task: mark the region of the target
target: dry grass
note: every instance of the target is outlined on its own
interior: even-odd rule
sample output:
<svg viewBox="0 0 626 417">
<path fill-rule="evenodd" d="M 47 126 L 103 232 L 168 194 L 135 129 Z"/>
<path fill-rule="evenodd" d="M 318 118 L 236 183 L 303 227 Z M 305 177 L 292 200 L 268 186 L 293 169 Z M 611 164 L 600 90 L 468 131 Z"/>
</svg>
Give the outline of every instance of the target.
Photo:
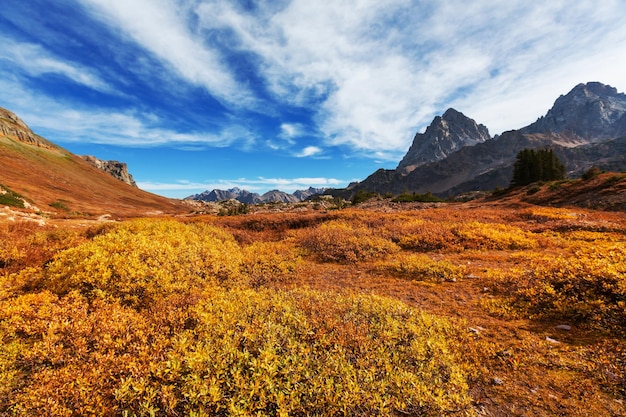
<svg viewBox="0 0 626 417">
<path fill-rule="evenodd" d="M 74 217 L 85 218 L 108 214 L 116 218 L 144 216 L 149 212 L 183 213 L 190 211 L 187 207 L 176 201 L 152 194 L 126 184 L 95 168 L 81 158 L 59 147 L 44 148 L 21 142 L 13 138 L 0 136 L 0 164 L 2 168 L 0 183 L 26 198 L 34 206 L 33 210 L 46 213 L 50 216 Z"/>
</svg>

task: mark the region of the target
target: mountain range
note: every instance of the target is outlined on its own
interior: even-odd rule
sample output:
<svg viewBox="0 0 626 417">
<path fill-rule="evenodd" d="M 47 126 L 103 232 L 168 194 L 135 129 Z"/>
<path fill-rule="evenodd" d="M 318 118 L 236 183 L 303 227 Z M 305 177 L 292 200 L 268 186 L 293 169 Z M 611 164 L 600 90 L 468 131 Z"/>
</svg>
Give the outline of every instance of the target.
<svg viewBox="0 0 626 417">
<path fill-rule="evenodd" d="M 528 126 L 491 137 L 486 127 L 454 109 L 449 109 L 441 116 L 436 116 L 424 133 L 417 133 L 410 148 L 395 170 L 380 169 L 361 182 L 354 183 L 342 190 L 331 190 L 332 194 L 349 198 L 359 191 L 399 194 L 405 192 L 425 193 L 430 192 L 442 197 L 447 197 L 470 191 L 492 190 L 498 187 L 507 187 L 511 181 L 514 162 L 519 151 L 525 148 L 551 148 L 565 166 L 569 177 L 580 176 L 584 171 L 594 166 L 604 170 L 619 171 L 626 169 L 626 95 L 607 85 L 597 82 L 576 85 L 568 94 L 559 97 L 547 114 Z"/>
<path fill-rule="evenodd" d="M 626 95 L 607 85 L 596 82 L 576 85 L 568 94 L 559 97 L 545 115 L 526 127 L 491 136 L 487 128 L 454 109 L 448 109 L 443 115 L 435 117 L 424 133 L 416 134 L 408 151 L 395 169 L 380 169 L 361 182 L 350 184 L 347 188 L 334 190 L 311 188 L 290 194 L 276 190 L 261 195 L 238 189 L 206 191 L 186 198 L 191 200 L 218 201 L 233 199 L 250 204 L 273 202 L 296 203 L 318 193 L 351 198 L 361 190 L 383 194 L 400 194 L 406 192 L 424 193 L 430 192 L 443 198 L 471 191 L 489 190 L 510 185 L 515 160 L 519 151 L 526 148 L 550 147 L 565 166 L 570 177 L 577 177 L 593 166 L 608 171 L 626 171 Z M 125 163 L 116 161 L 103 161 L 91 156 L 80 157 L 33 133 L 27 125 L 10 111 L 0 108 L 0 197 L 10 190 L 39 211 L 64 215 L 97 216 L 105 213 L 119 217 L 140 216 L 149 213 L 188 213 L 190 208 L 184 201 L 166 198 L 138 189 Z"/>
<path fill-rule="evenodd" d="M 277 202 L 288 203 L 294 203 L 303 201 L 314 195 L 323 194 L 327 188 L 318 188 L 310 187 L 305 190 L 298 190 L 291 194 L 277 190 L 272 190 L 262 195 L 243 190 L 236 187 L 226 190 L 222 190 L 216 189 L 187 197 L 186 200 L 191 200 L 211 202 L 216 202 L 233 199 L 245 204 L 257 204 Z"/>
</svg>

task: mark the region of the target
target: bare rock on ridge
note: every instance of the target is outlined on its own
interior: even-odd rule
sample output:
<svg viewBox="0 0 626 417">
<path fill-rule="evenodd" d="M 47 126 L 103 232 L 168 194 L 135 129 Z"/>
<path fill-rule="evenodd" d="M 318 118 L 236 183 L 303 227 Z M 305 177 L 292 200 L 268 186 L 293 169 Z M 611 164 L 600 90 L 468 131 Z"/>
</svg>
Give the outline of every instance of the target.
<svg viewBox="0 0 626 417">
<path fill-rule="evenodd" d="M 484 125 L 476 123 L 473 119 L 469 118 L 462 113 L 450 108 L 441 116 L 436 116 L 424 133 L 417 133 L 409 150 L 396 169 L 400 174 L 404 175 L 423 165 L 445 159 L 451 154 L 464 147 L 479 144 L 491 139 L 488 129 Z"/>
<path fill-rule="evenodd" d="M 111 175 L 115 178 L 119 180 L 132 186 L 137 187 L 137 185 L 132 176 L 128 171 L 127 164 L 122 162 L 111 160 L 101 160 L 93 156 L 86 155 L 81 157 L 92 165 L 97 168 Z"/>
<path fill-rule="evenodd" d="M 0 107 L 0 135 L 3 136 L 12 137 L 22 142 L 40 147 L 51 149 L 57 148 L 55 145 L 43 138 L 37 135 L 18 117 L 10 111 Z"/>
<path fill-rule="evenodd" d="M 560 96 L 546 115 L 541 117 L 535 122 L 521 130 L 522 133 L 558 133 L 579 140 L 579 144 L 596 143 L 604 140 L 626 136 L 626 95 L 618 92 L 616 88 L 597 82 L 580 83 L 572 89 L 568 94 Z"/>
</svg>

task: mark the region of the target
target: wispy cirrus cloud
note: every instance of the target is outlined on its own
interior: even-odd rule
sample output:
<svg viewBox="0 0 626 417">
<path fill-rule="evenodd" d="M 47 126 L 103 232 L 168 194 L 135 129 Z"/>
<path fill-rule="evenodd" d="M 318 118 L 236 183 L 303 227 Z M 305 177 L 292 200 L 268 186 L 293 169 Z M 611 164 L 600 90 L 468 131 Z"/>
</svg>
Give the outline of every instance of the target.
<svg viewBox="0 0 626 417">
<path fill-rule="evenodd" d="M 93 17 L 102 21 L 121 32 L 167 64 L 187 82 L 203 87 L 218 100 L 229 106 L 253 106 L 253 102 L 256 100 L 244 83 L 239 82 L 234 75 L 224 63 L 225 57 L 219 54 L 220 48 L 212 46 L 189 25 L 193 18 L 187 2 L 160 0 L 135 0 L 131 2 L 124 0 L 77 0 L 91 11 Z"/>
<path fill-rule="evenodd" d="M 46 97 L 34 96 L 30 90 L 22 85 L 18 80 L 0 77 L 0 90 L 6 93 L 8 98 L 6 106 L 18 114 L 38 134 L 66 143 L 84 143 L 86 137 L 90 143 L 127 147 L 140 147 L 177 146 L 182 148 L 192 146 L 198 149 L 209 147 L 223 147 L 235 144 L 244 147 L 255 140 L 255 134 L 242 125 L 226 123 L 220 128 L 205 132 L 200 131 L 182 132 L 167 127 L 167 121 L 154 114 L 132 109 L 125 111 L 113 111 L 103 108 L 83 108 L 75 103 L 60 102 Z"/>
<path fill-rule="evenodd" d="M 14 73 L 21 73 L 36 77 L 47 74 L 55 74 L 66 78 L 76 83 L 101 92 L 111 93 L 115 90 L 98 75 L 96 71 L 79 63 L 66 61 L 45 50 L 42 46 L 31 43 L 13 41 L 9 39 L 5 39 L 0 44 L 0 61 L 4 61 L 5 65 L 8 65 Z"/>
<path fill-rule="evenodd" d="M 196 150 L 205 147 L 225 147 L 236 143 L 243 144 L 254 140 L 254 134 L 243 127 L 236 125 L 226 126 L 219 130 L 214 130 L 210 132 L 190 132 L 182 133 L 178 131 L 162 127 L 163 121 L 151 114 L 131 113 L 115 113 L 107 111 L 81 111 L 59 108 L 56 112 L 48 113 L 44 116 L 34 115 L 29 117 L 30 123 L 39 126 L 45 126 L 45 132 L 67 143 L 82 141 L 84 137 L 89 137 L 91 143 L 128 147 L 180 146 L 185 147 L 194 146 Z"/>
</svg>

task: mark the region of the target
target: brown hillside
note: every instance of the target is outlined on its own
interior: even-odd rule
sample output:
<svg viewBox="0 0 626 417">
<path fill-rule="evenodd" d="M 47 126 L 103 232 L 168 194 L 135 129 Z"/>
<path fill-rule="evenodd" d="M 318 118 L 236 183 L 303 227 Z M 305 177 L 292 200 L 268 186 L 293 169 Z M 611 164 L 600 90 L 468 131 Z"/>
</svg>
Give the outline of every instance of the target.
<svg viewBox="0 0 626 417">
<path fill-rule="evenodd" d="M 86 217 L 99 216 L 108 214 L 115 217 L 125 217 L 142 216 L 161 212 L 171 214 L 187 211 L 185 206 L 179 201 L 162 197 L 137 189 L 118 180 L 92 166 L 81 158 L 62 148 L 36 135 L 17 117 L 4 109 L 0 109 L 0 183 L 22 196 L 39 210 L 59 216 L 77 216 Z"/>
<path fill-rule="evenodd" d="M 541 183 L 537 183 L 507 191 L 505 194 L 490 197 L 486 199 L 490 201 L 495 200 L 510 203 L 519 202 L 545 206 L 560 207 L 579 207 L 597 210 L 626 212 L 626 173 L 613 173 L 594 174 L 589 178 Z"/>
</svg>

